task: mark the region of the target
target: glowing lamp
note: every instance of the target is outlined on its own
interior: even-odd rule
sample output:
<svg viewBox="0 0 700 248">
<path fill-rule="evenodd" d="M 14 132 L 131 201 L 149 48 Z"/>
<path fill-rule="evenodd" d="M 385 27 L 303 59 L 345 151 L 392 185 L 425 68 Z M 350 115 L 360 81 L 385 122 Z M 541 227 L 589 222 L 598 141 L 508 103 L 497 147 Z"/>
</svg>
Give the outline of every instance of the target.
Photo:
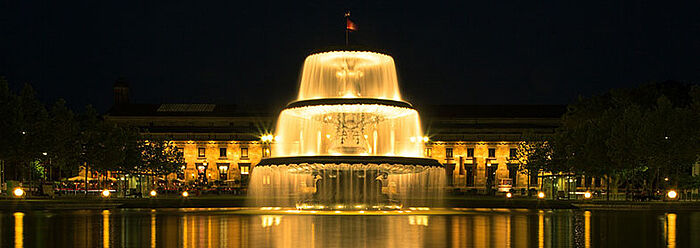
<svg viewBox="0 0 700 248">
<path fill-rule="evenodd" d="M 182 196 L 186 198 L 187 196 L 188 198 L 189 194 L 187 191 L 183 191 L 185 192 L 182 192 Z"/>
<path fill-rule="evenodd" d="M 508 198 L 512 198 L 512 193 L 508 192 L 507 194 L 506 192 L 506 197 Z"/>
<path fill-rule="evenodd" d="M 149 194 L 150 194 L 151 197 L 156 197 L 157 196 L 157 192 L 155 190 L 151 190 Z"/>
<path fill-rule="evenodd" d="M 587 191 L 584 193 L 584 198 L 586 199 L 590 199 L 592 196 L 591 192 Z"/>
<path fill-rule="evenodd" d="M 422 137 L 423 141 L 424 142 L 428 142 L 429 141 L 429 137 L 425 136 Z"/>
<path fill-rule="evenodd" d="M 541 199 L 545 198 L 545 193 L 543 192 L 539 192 L 537 196 L 539 196 L 537 197 Z"/>
<path fill-rule="evenodd" d="M 13 191 L 14 196 L 16 197 L 20 197 L 24 196 L 25 192 L 22 188 L 15 188 Z"/>
<path fill-rule="evenodd" d="M 667 192 L 667 197 L 670 199 L 674 199 L 678 197 L 676 196 L 678 196 L 676 191 L 675 190 L 671 190 Z"/>
<path fill-rule="evenodd" d="M 101 194 L 103 197 L 109 197 L 111 193 L 108 189 L 104 189 Z"/>
</svg>

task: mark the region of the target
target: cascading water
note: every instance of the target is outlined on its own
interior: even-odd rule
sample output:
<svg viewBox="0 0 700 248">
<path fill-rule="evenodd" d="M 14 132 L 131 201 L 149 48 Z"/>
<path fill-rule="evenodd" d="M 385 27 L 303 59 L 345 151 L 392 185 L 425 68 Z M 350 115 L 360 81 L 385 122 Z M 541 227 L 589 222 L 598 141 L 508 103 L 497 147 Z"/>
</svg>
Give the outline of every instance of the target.
<svg viewBox="0 0 700 248">
<path fill-rule="evenodd" d="M 306 60 L 303 68 L 298 99 L 287 106 L 279 116 L 271 158 L 263 159 L 253 170 L 248 193 L 256 206 L 295 207 L 306 209 L 396 209 L 405 206 L 429 206 L 440 202 L 445 181 L 444 167 L 434 159 L 423 158 L 423 138 L 418 113 L 411 105 L 401 99 L 393 60 L 390 56 L 373 52 L 355 51 L 334 51 L 310 55 Z"/>
</svg>

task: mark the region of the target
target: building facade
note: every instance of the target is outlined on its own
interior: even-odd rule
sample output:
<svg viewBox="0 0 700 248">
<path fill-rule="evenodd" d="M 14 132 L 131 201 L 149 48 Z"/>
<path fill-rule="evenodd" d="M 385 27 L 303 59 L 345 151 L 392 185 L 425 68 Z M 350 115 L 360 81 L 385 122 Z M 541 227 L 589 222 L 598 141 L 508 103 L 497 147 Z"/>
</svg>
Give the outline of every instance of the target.
<svg viewBox="0 0 700 248">
<path fill-rule="evenodd" d="M 277 114 L 273 109 L 257 106 L 248 106 L 213 104 L 134 104 L 128 102 L 128 92 L 121 83 L 115 90 L 115 105 L 104 117 L 109 121 L 119 124 L 139 127 L 143 135 L 174 141 L 177 147 L 183 150 L 186 165 L 180 178 L 188 182 L 226 182 L 230 184 L 244 186 L 249 173 L 262 158 L 270 156 L 274 143 L 260 138 L 272 133 Z M 532 188 L 541 183 L 542 179 L 520 170 L 515 154 L 518 145 L 526 134 L 548 135 L 553 133 L 560 123 L 560 117 L 566 110 L 564 105 L 442 105 L 436 106 L 418 107 L 425 132 L 429 139 L 425 147 L 425 156 L 436 159 L 445 165 L 448 185 L 452 189 L 481 191 L 497 188 L 501 185 L 510 185 L 513 189 Z"/>
</svg>

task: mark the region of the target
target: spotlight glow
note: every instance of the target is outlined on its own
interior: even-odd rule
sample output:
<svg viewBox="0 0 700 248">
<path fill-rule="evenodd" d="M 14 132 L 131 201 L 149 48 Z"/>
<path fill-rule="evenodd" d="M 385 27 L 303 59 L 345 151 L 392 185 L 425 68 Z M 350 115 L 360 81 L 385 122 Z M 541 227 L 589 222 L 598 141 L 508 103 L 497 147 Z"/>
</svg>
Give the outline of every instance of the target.
<svg viewBox="0 0 700 248">
<path fill-rule="evenodd" d="M 13 192 L 14 196 L 16 197 L 20 197 L 24 196 L 25 192 L 22 188 L 15 188 Z"/>
<path fill-rule="evenodd" d="M 101 194 L 102 196 L 106 198 L 107 197 L 109 197 L 111 193 L 108 189 L 104 189 Z"/>
<path fill-rule="evenodd" d="M 188 198 L 189 194 L 187 191 L 183 191 L 185 192 L 182 192 L 182 196 L 186 198 L 187 196 Z"/>
<path fill-rule="evenodd" d="M 678 197 L 676 196 L 678 196 L 676 191 L 675 190 L 671 190 L 667 192 L 667 197 L 670 199 L 674 199 Z"/>
<path fill-rule="evenodd" d="M 543 192 L 539 192 L 538 194 L 538 198 L 542 199 L 545 198 L 545 193 Z"/>
</svg>

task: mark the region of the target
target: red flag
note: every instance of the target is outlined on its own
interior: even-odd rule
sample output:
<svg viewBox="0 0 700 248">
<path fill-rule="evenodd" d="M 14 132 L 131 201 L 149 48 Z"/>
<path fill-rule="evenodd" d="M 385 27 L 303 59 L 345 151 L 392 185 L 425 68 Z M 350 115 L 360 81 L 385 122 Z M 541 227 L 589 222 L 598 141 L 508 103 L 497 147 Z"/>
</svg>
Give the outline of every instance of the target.
<svg viewBox="0 0 700 248">
<path fill-rule="evenodd" d="M 346 26 L 346 30 L 353 31 L 357 31 L 357 29 L 358 29 L 356 24 L 349 19 L 349 17 L 346 18 L 347 21 Z"/>
</svg>

